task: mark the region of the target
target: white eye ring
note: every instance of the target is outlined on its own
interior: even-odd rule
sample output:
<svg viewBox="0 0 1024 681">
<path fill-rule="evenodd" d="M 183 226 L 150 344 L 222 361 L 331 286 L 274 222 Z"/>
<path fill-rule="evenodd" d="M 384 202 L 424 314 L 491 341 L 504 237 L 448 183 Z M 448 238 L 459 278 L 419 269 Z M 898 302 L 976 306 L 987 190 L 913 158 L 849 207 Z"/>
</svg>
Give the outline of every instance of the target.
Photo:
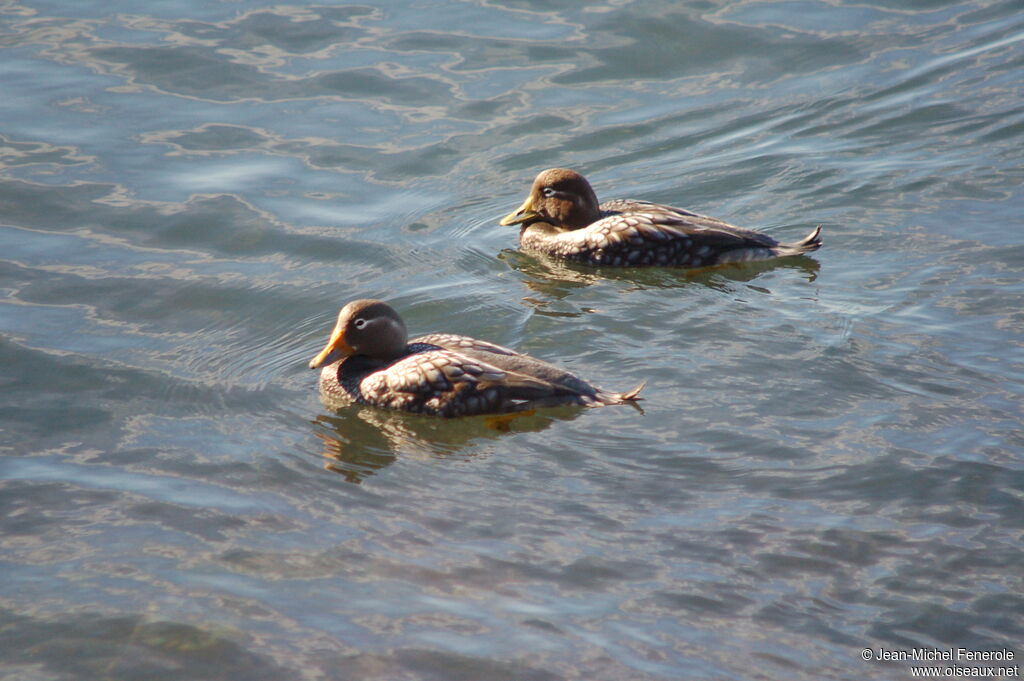
<svg viewBox="0 0 1024 681">
<path fill-rule="evenodd" d="M 367 322 L 361 318 L 357 318 L 353 323 L 353 324 L 356 329 L 363 329 Z"/>
<path fill-rule="evenodd" d="M 542 193 L 545 198 L 549 198 L 555 195 L 555 190 L 550 187 L 545 187 L 542 189 Z"/>
</svg>

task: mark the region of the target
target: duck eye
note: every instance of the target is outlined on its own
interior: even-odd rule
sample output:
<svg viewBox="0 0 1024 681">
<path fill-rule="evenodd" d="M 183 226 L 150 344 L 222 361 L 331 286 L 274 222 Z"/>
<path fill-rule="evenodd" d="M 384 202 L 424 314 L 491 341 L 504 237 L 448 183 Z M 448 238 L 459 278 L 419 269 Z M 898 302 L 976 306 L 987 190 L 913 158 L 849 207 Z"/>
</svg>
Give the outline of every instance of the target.
<svg viewBox="0 0 1024 681">
<path fill-rule="evenodd" d="M 555 195 L 555 190 L 550 187 L 544 187 L 542 190 L 542 194 L 545 198 L 549 198 Z"/>
<path fill-rule="evenodd" d="M 366 320 L 365 320 L 361 318 L 357 318 L 353 323 L 356 329 L 362 329 L 364 328 L 366 324 Z"/>
</svg>

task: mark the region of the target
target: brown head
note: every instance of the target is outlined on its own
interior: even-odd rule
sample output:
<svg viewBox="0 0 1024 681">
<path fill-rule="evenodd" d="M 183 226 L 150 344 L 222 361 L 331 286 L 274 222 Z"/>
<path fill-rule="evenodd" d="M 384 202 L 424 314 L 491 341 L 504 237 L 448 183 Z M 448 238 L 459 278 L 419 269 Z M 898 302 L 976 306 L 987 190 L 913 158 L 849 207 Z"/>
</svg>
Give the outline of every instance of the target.
<svg viewBox="0 0 1024 681">
<path fill-rule="evenodd" d="M 578 229 L 587 226 L 600 218 L 600 211 L 597 197 L 589 183 L 583 176 L 573 170 L 562 168 L 553 168 L 541 172 L 535 179 L 528 198 L 518 209 L 501 220 L 499 224 L 504 225 L 522 224 L 526 226 L 532 222 L 544 222 L 568 229 Z"/>
<path fill-rule="evenodd" d="M 309 364 L 310 368 L 315 369 L 352 355 L 363 355 L 374 359 L 389 360 L 401 356 L 406 349 L 408 338 L 404 322 L 392 308 L 382 301 L 364 299 L 350 302 L 341 309 L 336 325 L 326 346 Z"/>
</svg>

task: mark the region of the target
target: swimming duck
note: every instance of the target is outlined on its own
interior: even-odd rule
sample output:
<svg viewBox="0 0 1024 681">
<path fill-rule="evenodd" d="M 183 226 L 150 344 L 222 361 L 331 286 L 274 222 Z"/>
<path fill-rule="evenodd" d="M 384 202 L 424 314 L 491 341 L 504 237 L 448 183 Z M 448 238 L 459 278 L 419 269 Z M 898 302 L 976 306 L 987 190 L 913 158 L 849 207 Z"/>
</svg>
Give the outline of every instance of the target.
<svg viewBox="0 0 1024 681">
<path fill-rule="evenodd" d="M 515 412 L 541 407 L 566 404 L 593 407 L 636 402 L 643 383 L 626 393 L 615 393 L 593 386 L 568 372 L 538 359 L 489 342 L 452 334 L 431 334 L 409 340 L 405 324 L 395 310 L 382 301 L 365 299 L 349 302 L 341 310 L 327 346 L 309 364 L 311 369 L 321 368 L 319 387 L 324 401 L 330 404 L 356 403 L 410 412 L 447 417 Z"/>
<path fill-rule="evenodd" d="M 539 251 L 573 261 L 606 266 L 682 266 L 694 268 L 796 255 L 816 250 L 822 245 L 819 226 L 799 242 L 780 243 L 768 235 L 737 227 L 715 218 L 668 206 L 637 200 L 614 200 L 600 204 L 589 182 L 579 173 L 563 167 L 541 171 L 535 179 L 528 197 L 518 209 L 501 220 L 500 225 L 521 224 L 520 243 L 524 249 Z"/>
</svg>

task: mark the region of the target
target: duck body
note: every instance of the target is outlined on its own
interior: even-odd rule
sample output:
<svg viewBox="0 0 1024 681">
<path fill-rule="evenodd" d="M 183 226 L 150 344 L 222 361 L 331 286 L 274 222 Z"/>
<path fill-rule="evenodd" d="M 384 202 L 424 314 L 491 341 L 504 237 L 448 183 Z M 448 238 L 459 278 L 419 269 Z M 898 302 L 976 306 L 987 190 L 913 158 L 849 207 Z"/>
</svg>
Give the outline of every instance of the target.
<svg viewBox="0 0 1024 681">
<path fill-rule="evenodd" d="M 452 334 L 430 334 L 407 341 L 404 324 L 394 310 L 381 301 L 359 300 L 348 304 L 342 309 L 328 345 L 310 364 L 310 368 L 321 368 L 319 387 L 323 401 L 331 407 L 353 403 L 445 417 L 506 413 L 566 404 L 593 407 L 634 402 L 642 385 L 626 393 L 615 393 L 593 386 L 570 373 L 546 362 L 485 341 Z"/>
<path fill-rule="evenodd" d="M 580 174 L 568 169 L 556 168 L 543 171 L 536 178 L 527 199 L 518 209 L 501 220 L 502 225 L 520 224 L 520 244 L 524 249 L 543 252 L 567 260 L 601 266 L 679 266 L 695 268 L 797 255 L 817 250 L 822 244 L 819 227 L 798 242 L 782 243 L 765 234 L 735 226 L 718 219 L 674 207 L 637 200 L 614 200 L 599 204 L 590 183 Z"/>
</svg>

